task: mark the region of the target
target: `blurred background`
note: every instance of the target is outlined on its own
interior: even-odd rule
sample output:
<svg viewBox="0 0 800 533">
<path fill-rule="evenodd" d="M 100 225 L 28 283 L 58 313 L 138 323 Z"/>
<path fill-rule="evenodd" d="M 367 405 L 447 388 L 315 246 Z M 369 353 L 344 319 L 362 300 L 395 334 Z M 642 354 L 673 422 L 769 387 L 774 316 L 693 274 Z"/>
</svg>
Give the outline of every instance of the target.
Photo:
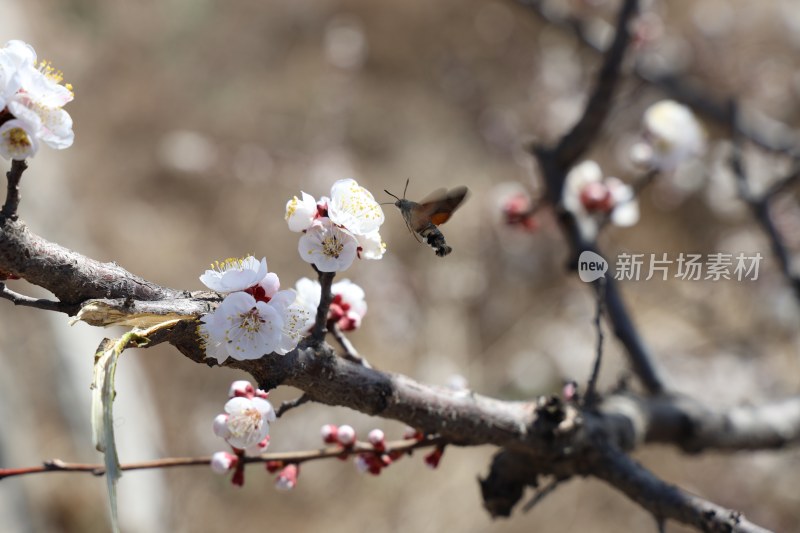
<svg viewBox="0 0 800 533">
<path fill-rule="evenodd" d="M 99 260 L 112 261 L 163 286 L 200 290 L 199 276 L 212 261 L 247 254 L 266 257 L 286 288 L 313 272 L 296 253 L 298 235 L 288 231 L 283 218 L 286 200 L 303 190 L 319 198 L 339 178 L 353 177 L 386 202 L 385 188 L 399 195 L 410 178 L 408 197 L 417 200 L 436 188 L 468 185 L 474 194 L 442 230 L 455 251 L 444 260 L 414 240 L 391 204 L 381 231 L 389 251 L 381 262 L 357 261 L 345 275 L 365 288 L 370 312 L 351 340 L 374 366 L 444 386 L 462 376 L 475 392 L 505 399 L 527 399 L 559 391 L 565 379 L 587 380 L 594 352 L 593 293 L 565 268 L 568 250 L 548 211 L 539 214 L 539 230 L 529 234 L 501 225 L 500 206 L 509 191 L 541 187 L 526 142 L 555 140 L 578 118 L 598 64 L 598 56 L 512 1 L 470 0 L 427 2 L 198 0 L 0 0 L 0 42 L 22 38 L 64 73 L 77 97 L 67 108 L 75 122 L 76 144 L 65 152 L 41 149 L 23 178 L 22 219 L 39 235 Z M 791 395 L 800 389 L 798 305 L 763 235 L 737 197 L 726 162 L 729 146 L 718 126 L 710 122 L 707 156 L 652 185 L 641 198 L 642 219 L 634 229 L 608 228 L 600 240 L 608 258 L 622 251 L 641 253 L 761 252 L 764 257 L 757 282 L 644 281 L 621 284 L 637 323 L 675 389 L 720 407 Z M 251 467 L 241 490 L 204 467 L 126 473 L 119 484 L 123 532 L 185 532 L 233 530 L 478 532 L 655 531 L 650 515 L 598 481 L 573 479 L 529 512 L 493 522 L 482 508 L 478 484 L 494 449 L 448 449 L 438 470 L 427 469 L 419 453 L 374 477 L 358 474 L 350 461 L 304 465 L 298 487 L 287 494 L 273 490 L 273 476 Z M 795 127 L 800 119 L 800 11 L 795 0 L 677 0 L 646 3 L 645 36 L 635 52 L 648 66 L 699 84 L 719 99 L 737 95 L 748 118 L 776 131 L 775 119 Z M 92 356 L 101 338 L 121 333 L 68 324 L 68 317 L 14 306 L 0 301 L 0 464 L 9 468 L 53 459 L 100 462 L 91 444 L 89 409 Z M 117 374 L 116 429 L 121 462 L 208 454 L 226 447 L 211 433 L 211 421 L 222 410 L 230 381 L 248 377 L 231 370 L 196 365 L 168 347 L 125 352 Z M 634 456 L 669 482 L 744 513 L 757 524 L 784 531 L 800 529 L 799 451 L 685 456 L 671 448 L 650 446 Z M 104 479 L 78 474 L 47 474 L 0 482 L 0 530 L 7 532 L 99 532 L 109 530 Z M 622 87 L 604 134 L 591 153 L 607 173 L 632 181 L 637 175 L 626 157 L 646 106 L 667 95 L 631 78 Z M 352 424 L 362 436 L 376 426 L 398 439 L 404 426 L 341 409 L 307 404 L 273 424 L 271 452 L 318 448 L 322 423 Z M 617 1 L 548 1 L 548 10 L 591 18 L 594 35 L 610 37 Z M 747 167 L 759 188 L 787 170 L 787 161 L 747 148 Z M 795 250 L 800 243 L 798 197 L 790 192 L 775 205 L 779 224 Z M 608 336 L 601 385 L 608 388 L 625 375 L 625 363 L 617 340 Z M 271 394 L 275 405 L 300 393 L 282 386 Z M 11 287 L 26 294 L 47 296 L 21 281 Z"/>
</svg>

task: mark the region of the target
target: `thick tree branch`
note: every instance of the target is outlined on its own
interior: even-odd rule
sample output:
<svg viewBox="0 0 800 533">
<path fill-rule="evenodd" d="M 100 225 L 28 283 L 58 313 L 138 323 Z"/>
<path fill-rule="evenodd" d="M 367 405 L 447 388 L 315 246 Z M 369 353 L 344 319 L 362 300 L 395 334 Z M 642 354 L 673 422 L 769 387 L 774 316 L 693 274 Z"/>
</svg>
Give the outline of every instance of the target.
<svg viewBox="0 0 800 533">
<path fill-rule="evenodd" d="M 769 531 L 748 521 L 742 513 L 725 508 L 688 493 L 663 481 L 617 449 L 610 446 L 600 445 L 595 459 L 587 468 L 588 473 L 605 481 L 651 512 L 657 520 L 670 519 L 691 525 L 702 531 L 723 533 L 764 533 Z"/>
<path fill-rule="evenodd" d="M 44 239 L 31 232 L 23 222 L 6 219 L 0 222 L 0 269 L 5 273 L 15 275 L 50 291 L 65 305 L 78 304 L 93 298 L 129 298 L 139 300 L 164 300 L 190 296 L 187 292 L 162 287 L 132 274 L 115 263 L 103 263 L 87 257 Z"/>
</svg>

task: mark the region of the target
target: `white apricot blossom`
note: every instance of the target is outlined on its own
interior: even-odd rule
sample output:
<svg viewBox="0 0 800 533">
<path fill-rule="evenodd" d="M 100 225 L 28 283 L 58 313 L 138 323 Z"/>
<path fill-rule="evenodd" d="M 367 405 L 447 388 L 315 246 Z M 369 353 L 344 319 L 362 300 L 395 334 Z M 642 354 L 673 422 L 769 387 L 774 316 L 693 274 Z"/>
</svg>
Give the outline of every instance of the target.
<svg viewBox="0 0 800 533">
<path fill-rule="evenodd" d="M 330 201 L 328 205 L 328 215 L 332 222 L 345 228 L 355 235 L 365 235 L 378 231 L 385 219 L 383 211 L 370 192 L 365 188 L 361 186 L 353 179 L 343 179 L 335 182 L 332 187 Z"/>
<path fill-rule="evenodd" d="M 72 117 L 62 108 L 75 97 L 70 84 L 62 85 L 63 74 L 46 61 L 37 62 L 35 50 L 29 45 L 21 41 L 9 41 L 0 51 L 0 113 L 5 112 L 13 118 L 24 122 L 25 128 L 15 128 L 18 142 L 22 138 L 19 134 L 24 129 L 27 136 L 35 138 L 56 149 L 63 149 L 72 145 L 74 138 Z M 3 157 L 9 157 L 9 150 L 4 149 L 2 153 Z M 33 156 L 36 150 L 30 150 L 28 156 Z"/>
<path fill-rule="evenodd" d="M 632 156 L 639 162 L 664 172 L 672 172 L 685 161 L 703 154 L 706 148 L 706 133 L 690 108 L 672 100 L 662 100 L 650 106 L 644 113 L 642 122 L 643 128 L 643 146 L 636 144 L 632 149 Z M 649 161 L 642 161 L 644 155 L 649 153 Z"/>
<path fill-rule="evenodd" d="M 35 135 L 35 128 L 23 120 L 17 119 L 13 119 L 3 123 L 0 127 L 0 156 L 6 159 L 21 160 L 34 156 L 38 149 L 38 141 Z"/>
<path fill-rule="evenodd" d="M 217 261 L 211 265 L 211 269 L 207 270 L 199 277 L 200 281 L 210 289 L 217 292 L 226 293 L 237 291 L 242 291 L 257 285 L 266 279 L 268 275 L 266 258 L 262 258 L 260 262 L 251 255 L 244 258 L 228 258 L 221 262 Z M 277 279 L 277 275 L 273 274 L 267 282 L 267 286 L 272 287 Z"/>
<path fill-rule="evenodd" d="M 251 398 L 245 397 L 234 397 L 227 402 L 224 407 L 225 413 L 217 416 L 214 422 L 214 432 L 233 447 L 242 450 L 252 449 L 267 439 L 269 432 L 269 424 L 277 418 L 273 407 L 269 401 L 264 398 L 255 396 Z"/>
<path fill-rule="evenodd" d="M 301 192 L 302 200 L 295 196 L 287 202 L 285 218 L 290 230 L 294 232 L 301 232 L 307 230 L 318 215 L 317 202 L 314 197 L 304 192 Z"/>
<path fill-rule="evenodd" d="M 334 272 L 343 271 L 350 267 L 357 255 L 358 243 L 353 235 L 346 230 L 335 225 L 328 219 L 320 219 L 300 237 L 298 251 L 305 262 L 313 263 L 320 272 Z"/>
</svg>

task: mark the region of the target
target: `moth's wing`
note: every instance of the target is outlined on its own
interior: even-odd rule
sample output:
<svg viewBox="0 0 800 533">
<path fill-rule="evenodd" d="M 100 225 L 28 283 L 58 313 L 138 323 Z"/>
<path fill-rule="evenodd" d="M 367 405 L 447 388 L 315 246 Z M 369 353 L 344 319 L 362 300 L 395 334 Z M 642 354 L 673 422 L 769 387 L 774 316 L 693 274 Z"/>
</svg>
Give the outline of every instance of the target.
<svg viewBox="0 0 800 533">
<path fill-rule="evenodd" d="M 445 192 L 437 191 L 441 196 L 435 198 L 431 194 L 424 202 L 420 203 L 418 209 L 419 216 L 438 226 L 448 221 L 454 211 L 460 207 L 467 197 L 469 192 L 467 187 L 461 186 Z"/>
<path fill-rule="evenodd" d="M 429 194 L 418 203 L 421 205 L 439 201 L 447 196 L 447 192 L 448 192 L 446 188 L 439 188 Z"/>
</svg>

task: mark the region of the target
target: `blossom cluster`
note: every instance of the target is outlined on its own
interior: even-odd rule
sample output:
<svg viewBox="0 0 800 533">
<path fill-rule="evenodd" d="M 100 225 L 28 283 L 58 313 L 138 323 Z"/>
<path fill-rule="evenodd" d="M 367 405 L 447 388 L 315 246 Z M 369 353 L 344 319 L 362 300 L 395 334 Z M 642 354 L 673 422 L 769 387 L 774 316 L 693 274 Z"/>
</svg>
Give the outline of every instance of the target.
<svg viewBox="0 0 800 533">
<path fill-rule="evenodd" d="M 199 278 L 211 290 L 226 294 L 224 299 L 215 311 L 203 316 L 198 332 L 205 343 L 206 355 L 221 363 L 229 357 L 239 360 L 257 359 L 269 353 L 286 354 L 297 346 L 309 321 L 313 320 L 314 312 L 295 303 L 296 295 L 293 290 L 280 290 L 280 282 L 277 275 L 268 271 L 265 257 L 259 261 L 250 256 L 241 259 L 229 259 L 215 264 Z"/>
<path fill-rule="evenodd" d="M 294 197 L 287 202 L 285 218 L 291 231 L 303 232 L 299 242 L 298 249 L 301 256 L 306 262 L 311 263 L 321 272 L 335 272 L 347 270 L 356 258 L 381 259 L 386 249 L 378 231 L 384 220 L 384 213 L 370 192 L 351 178 L 335 181 L 331 189 L 330 197 L 323 197 L 318 200 L 305 192 L 301 193 L 302 198 Z"/>
<path fill-rule="evenodd" d="M 62 85 L 63 74 L 46 61 L 38 61 L 34 48 L 23 41 L 11 40 L 0 51 L 0 154 L 6 159 L 23 160 L 36 154 L 40 141 L 55 149 L 64 149 L 72 145 L 74 138 L 71 116 L 62 107 L 74 98 L 71 85 Z"/>
<path fill-rule="evenodd" d="M 614 224 L 620 226 L 632 226 L 639 220 L 639 208 L 632 187 L 614 177 L 604 177 L 601 168 L 595 161 L 587 160 L 573 167 L 567 175 L 562 195 L 562 202 L 565 209 L 573 213 L 585 238 L 594 238 L 598 230 L 600 222 L 607 217 Z"/>
</svg>

